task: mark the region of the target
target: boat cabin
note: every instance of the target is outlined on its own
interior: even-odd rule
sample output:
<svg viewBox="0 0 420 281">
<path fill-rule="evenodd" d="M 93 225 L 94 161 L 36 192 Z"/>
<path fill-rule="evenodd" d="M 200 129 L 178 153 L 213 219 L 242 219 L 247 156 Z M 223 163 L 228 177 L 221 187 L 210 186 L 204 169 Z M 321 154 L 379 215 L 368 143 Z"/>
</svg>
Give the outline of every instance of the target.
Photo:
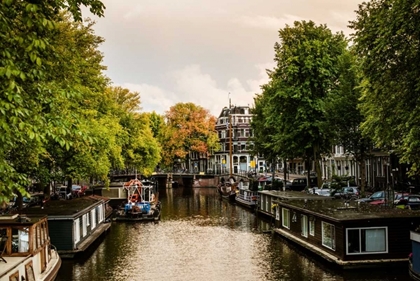
<svg viewBox="0 0 420 281">
<path fill-rule="evenodd" d="M 359 204 L 353 201 L 349 202 L 341 200 L 273 200 L 273 210 L 275 214 L 275 232 L 320 256 L 328 261 L 336 264 L 343 268 L 403 265 L 407 265 L 408 259 L 411 250 L 410 231 L 420 226 L 420 211 L 374 206 L 367 204 Z"/>
<path fill-rule="evenodd" d="M 40 216 L 20 215 L 16 214 L 14 215 L 0 216 L 0 280 L 54 280 L 61 265 L 61 260 L 56 252 L 52 250 L 52 247 L 49 235 L 48 221 L 46 216 Z"/>
<path fill-rule="evenodd" d="M 57 247 L 58 251 L 62 258 L 72 258 L 79 253 L 83 252 L 100 236 L 109 229 L 110 223 L 105 222 L 107 215 L 112 215 L 112 209 L 107 205 L 108 199 L 100 196 L 86 196 L 70 200 L 51 200 L 46 203 L 43 208 L 30 208 L 24 211 L 35 213 L 43 213 L 48 215 L 49 231 L 52 243 Z"/>
</svg>

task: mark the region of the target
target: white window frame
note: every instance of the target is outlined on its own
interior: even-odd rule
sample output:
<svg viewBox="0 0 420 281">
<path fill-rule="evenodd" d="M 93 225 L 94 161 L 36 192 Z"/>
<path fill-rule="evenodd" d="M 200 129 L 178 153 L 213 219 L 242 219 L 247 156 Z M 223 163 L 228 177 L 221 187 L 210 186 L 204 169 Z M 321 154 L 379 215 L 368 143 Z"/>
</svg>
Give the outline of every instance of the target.
<svg viewBox="0 0 420 281">
<path fill-rule="evenodd" d="M 302 213 L 301 218 L 301 235 L 306 238 L 308 237 L 308 219 L 307 215 L 303 215 Z"/>
<path fill-rule="evenodd" d="M 104 205 L 101 205 L 97 207 L 98 219 L 98 223 L 102 223 L 100 222 L 104 221 Z"/>
<path fill-rule="evenodd" d="M 315 236 L 315 219 L 313 216 L 309 221 L 309 233 L 311 236 Z"/>
<path fill-rule="evenodd" d="M 357 255 L 376 254 L 381 254 L 388 253 L 389 249 L 388 232 L 388 227 L 384 226 L 378 226 L 374 227 L 369 227 L 351 228 L 347 228 L 346 231 L 346 255 Z M 366 231 L 373 230 L 384 230 L 384 239 L 383 243 L 385 248 L 384 251 L 366 251 L 362 252 L 362 243 L 367 241 L 362 241 L 362 230 Z M 359 247 L 359 252 L 349 252 L 350 241 L 349 240 L 349 231 L 352 230 L 358 230 L 359 232 L 359 242 L 358 249 Z M 375 241 L 379 241 L 377 237 L 374 237 Z M 366 240 L 366 235 L 365 238 Z"/>
<path fill-rule="evenodd" d="M 286 208 L 282 208 L 282 226 L 288 229 L 290 229 L 290 210 Z"/>
<path fill-rule="evenodd" d="M 89 211 L 86 215 L 86 225 L 89 226 L 90 226 L 90 213 Z"/>
<path fill-rule="evenodd" d="M 85 237 L 87 234 L 87 224 L 86 219 L 87 221 L 86 216 L 87 218 L 86 214 L 82 216 L 82 237 Z"/>
<path fill-rule="evenodd" d="M 322 244 L 323 246 L 332 250 L 335 250 L 336 239 L 335 236 L 335 225 L 322 221 Z M 332 237 L 327 237 L 325 236 L 327 229 L 328 231 L 327 227 L 328 227 L 332 228 L 329 230 L 332 231 L 328 234 Z"/>
<path fill-rule="evenodd" d="M 73 225 L 74 242 L 74 246 L 76 246 L 76 245 L 80 240 L 80 219 L 78 218 L 74 220 Z"/>
<path fill-rule="evenodd" d="M 91 224 L 92 224 L 91 228 L 92 230 L 95 229 L 97 223 L 96 214 L 96 210 L 95 208 L 91 210 Z"/>
</svg>

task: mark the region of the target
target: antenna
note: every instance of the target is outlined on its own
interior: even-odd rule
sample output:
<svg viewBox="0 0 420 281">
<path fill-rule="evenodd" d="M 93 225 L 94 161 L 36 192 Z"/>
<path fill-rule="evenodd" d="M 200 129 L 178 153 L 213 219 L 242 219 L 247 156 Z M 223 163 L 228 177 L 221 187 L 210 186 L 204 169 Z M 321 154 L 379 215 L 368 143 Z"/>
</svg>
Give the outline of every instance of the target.
<svg viewBox="0 0 420 281">
<path fill-rule="evenodd" d="M 231 101 L 230 96 L 230 92 L 228 93 L 229 101 L 229 110 L 231 107 Z"/>
</svg>

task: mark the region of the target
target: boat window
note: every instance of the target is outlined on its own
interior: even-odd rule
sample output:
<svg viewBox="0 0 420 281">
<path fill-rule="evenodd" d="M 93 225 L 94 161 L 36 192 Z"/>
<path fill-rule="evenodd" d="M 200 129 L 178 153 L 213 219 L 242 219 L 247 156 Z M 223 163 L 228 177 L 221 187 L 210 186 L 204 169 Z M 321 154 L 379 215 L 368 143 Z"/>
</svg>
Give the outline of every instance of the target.
<svg viewBox="0 0 420 281">
<path fill-rule="evenodd" d="M 18 271 L 9 276 L 9 280 L 12 281 L 19 281 L 19 273 Z"/>
<path fill-rule="evenodd" d="M 301 235 L 304 237 L 308 237 L 308 217 L 305 215 L 301 215 Z"/>
<path fill-rule="evenodd" d="M 44 221 L 41 225 L 42 234 L 42 238 L 45 244 L 46 241 L 48 241 L 48 233 L 46 221 Z"/>
<path fill-rule="evenodd" d="M 40 246 L 43 244 L 41 230 L 41 225 L 37 225 L 35 229 L 36 239 L 36 248 L 42 247 Z"/>
<path fill-rule="evenodd" d="M 89 211 L 86 215 L 86 222 L 87 226 L 90 226 L 90 213 Z"/>
<path fill-rule="evenodd" d="M 309 224 L 309 233 L 311 236 L 315 236 L 315 219 L 314 217 L 310 217 Z"/>
<path fill-rule="evenodd" d="M 82 217 L 82 237 L 85 237 L 87 234 L 87 216 L 85 213 Z"/>
<path fill-rule="evenodd" d="M 289 209 L 283 208 L 282 209 L 282 226 L 288 229 L 290 229 L 290 213 Z"/>
<path fill-rule="evenodd" d="M 387 227 L 374 227 L 370 228 L 354 228 L 346 230 L 347 255 L 362 254 L 369 254 L 386 253 L 388 252 L 387 233 Z"/>
<path fill-rule="evenodd" d="M 16 228 L 12 228 L 12 253 L 19 253 L 28 252 L 29 250 L 29 229 L 27 228 L 20 229 Z"/>
<path fill-rule="evenodd" d="M 97 223 L 96 216 L 96 209 L 92 209 L 91 212 L 91 222 L 92 224 L 91 229 L 93 230 L 96 226 L 96 221 Z"/>
<path fill-rule="evenodd" d="M 322 223 L 322 245 L 333 250 L 335 250 L 335 226 L 329 223 L 323 222 Z"/>
<path fill-rule="evenodd" d="M 80 240 L 80 220 L 79 218 L 75 220 L 74 223 L 73 229 L 74 233 L 74 243 L 75 247 L 76 245 Z"/>
<path fill-rule="evenodd" d="M 36 281 L 32 262 L 31 262 L 29 263 L 25 266 L 25 268 L 26 280 L 31 281 Z"/>
</svg>

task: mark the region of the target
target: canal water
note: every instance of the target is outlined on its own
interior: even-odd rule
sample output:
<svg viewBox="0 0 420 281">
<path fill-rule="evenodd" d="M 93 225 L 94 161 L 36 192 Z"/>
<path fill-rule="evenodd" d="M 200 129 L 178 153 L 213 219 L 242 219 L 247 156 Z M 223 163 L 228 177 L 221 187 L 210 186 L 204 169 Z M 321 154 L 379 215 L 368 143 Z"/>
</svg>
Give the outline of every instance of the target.
<svg viewBox="0 0 420 281">
<path fill-rule="evenodd" d="M 114 222 L 109 232 L 96 247 L 77 260 L 64 260 L 56 281 L 75 280 L 79 281 L 116 280 L 165 280 L 169 281 L 186 280 L 222 281 L 239 280 L 243 281 L 276 280 L 328 280 L 332 281 L 353 280 L 371 281 L 376 280 L 410 280 L 407 268 L 391 269 L 352 270 L 343 271 L 336 268 L 276 235 L 270 234 L 270 222 L 264 221 L 243 207 L 234 205 L 220 199 L 215 188 L 175 188 L 160 190 L 160 199 L 162 203 L 162 217 L 159 223 L 134 223 Z"/>
</svg>

